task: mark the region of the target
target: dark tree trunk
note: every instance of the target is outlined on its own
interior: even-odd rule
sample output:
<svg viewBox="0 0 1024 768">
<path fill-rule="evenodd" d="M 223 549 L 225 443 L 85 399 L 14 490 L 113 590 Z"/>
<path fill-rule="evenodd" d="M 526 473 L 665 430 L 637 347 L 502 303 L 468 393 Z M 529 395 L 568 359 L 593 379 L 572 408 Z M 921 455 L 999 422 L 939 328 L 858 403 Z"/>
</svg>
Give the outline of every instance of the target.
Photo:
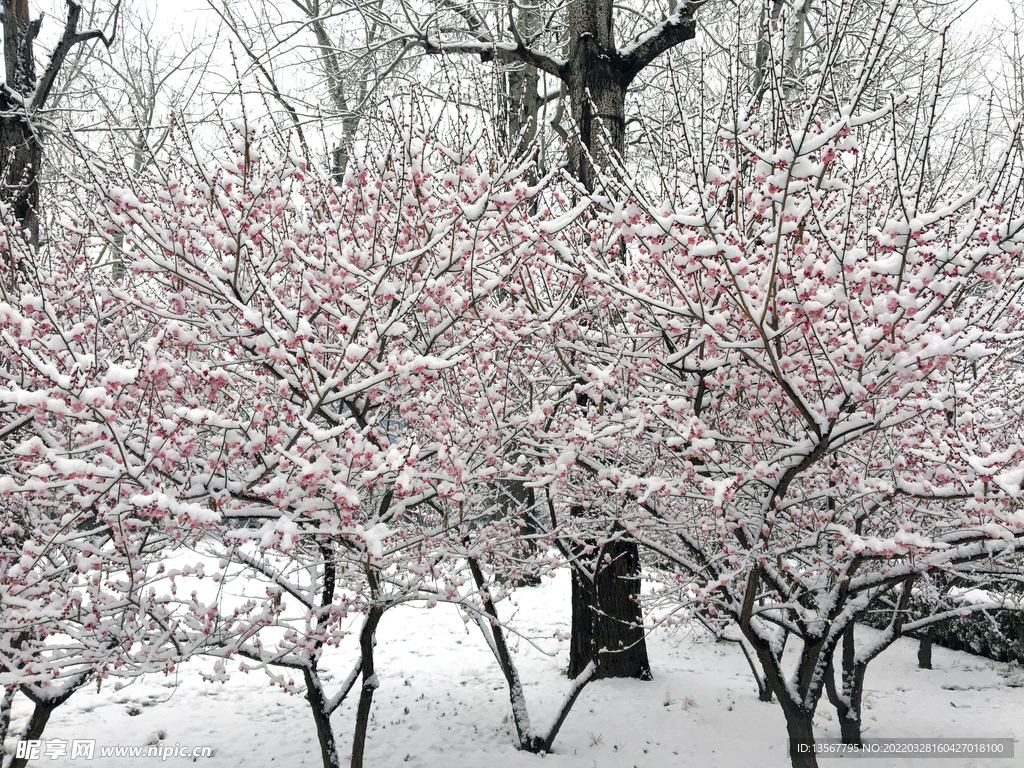
<svg viewBox="0 0 1024 768">
<path fill-rule="evenodd" d="M 307 691 L 307 700 L 310 705 L 317 731 L 324 768 L 340 768 L 340 760 L 338 754 L 337 747 L 330 721 L 330 714 L 327 710 L 327 703 L 319 676 L 315 666 L 308 668 L 304 668 L 303 673 Z"/>
<path fill-rule="evenodd" d="M 840 725 L 843 744 L 862 746 L 862 707 L 864 682 L 867 666 L 867 661 L 858 662 L 856 658 L 855 641 L 855 625 L 851 623 L 843 633 L 841 667 L 841 692 L 835 686 L 834 665 L 830 662 L 826 671 L 825 687 L 828 698 L 835 708 Z"/>
<path fill-rule="evenodd" d="M 577 177 L 588 190 L 594 190 L 596 168 L 607 168 L 611 161 L 611 152 L 623 156 L 625 147 L 625 106 L 626 84 L 621 82 L 622 76 L 618 71 L 615 60 L 605 54 L 602 48 L 592 36 L 580 40 L 575 58 L 580 64 L 572 69 L 567 84 L 572 114 L 579 132 L 579 141 L 570 144 L 570 163 Z M 599 139 L 602 127 L 607 133 L 607 147 Z M 584 146 L 590 154 L 590 162 L 583 151 Z"/>
<path fill-rule="evenodd" d="M 596 679 L 622 677 L 651 680 L 652 675 L 648 657 L 639 601 L 640 567 L 638 547 L 635 542 L 617 538 L 606 543 L 597 554 L 593 581 L 574 567 L 572 595 L 572 633 L 570 646 L 569 677 L 575 679 L 594 660 L 597 665 Z"/>
<path fill-rule="evenodd" d="M 573 566 L 571 573 L 572 578 L 571 601 L 571 621 L 570 654 L 567 674 L 571 680 L 579 676 L 590 661 L 594 659 L 594 615 L 597 608 L 597 600 L 595 586 L 588 574 Z"/>
<path fill-rule="evenodd" d="M 9 204 L 15 217 L 21 224 L 24 237 L 33 245 L 38 244 L 39 226 L 38 217 L 39 193 L 38 170 L 42 161 L 42 148 L 34 132 L 24 117 L 17 113 L 17 107 L 0 91 L 0 110 L 6 113 L 0 120 L 0 155 L 2 164 L 2 178 L 0 182 L 0 199 Z"/>
<path fill-rule="evenodd" d="M 33 45 L 40 28 L 40 20 L 31 21 L 27 0 L 3 0 L 3 22 L 6 83 L 0 91 L 0 160 L 0 198 L 11 206 L 13 214 L 21 224 L 26 238 L 32 244 L 38 243 L 38 219 L 39 189 L 38 176 L 42 158 L 42 146 L 29 121 L 26 103 L 36 86 L 36 75 L 33 50 Z"/>
<path fill-rule="evenodd" d="M 3 755 L 3 745 L 5 744 L 10 725 L 11 716 L 14 698 L 17 690 L 17 686 L 9 686 L 5 688 L 2 700 L 0 700 L 0 755 Z M 0 757 L 1 762 L 3 757 Z"/>
<path fill-rule="evenodd" d="M 814 750 L 815 742 L 813 730 L 813 712 L 801 707 L 784 706 L 789 744 L 789 753 L 793 768 L 817 768 L 817 762 Z"/>
<path fill-rule="evenodd" d="M 487 626 L 481 626 L 485 631 L 489 629 L 494 651 L 507 684 L 514 725 L 516 729 L 520 749 L 533 753 L 539 752 L 544 746 L 542 739 L 534 734 L 529 719 L 522 683 L 509 651 L 504 632 L 500 624 L 497 612 L 478 561 L 474 558 L 470 558 L 469 563 L 475 583 L 483 598 L 484 609 L 487 616 Z"/>
<path fill-rule="evenodd" d="M 566 87 L 577 132 L 569 147 L 569 162 L 574 173 L 587 190 L 595 191 L 595 168 L 608 168 L 614 153 L 621 158 L 625 152 L 625 100 L 628 87 L 640 71 L 664 51 L 695 36 L 694 7 L 687 5 L 688 15 L 633 48 L 627 56 L 619 53 L 615 42 L 612 0 L 577 0 L 567 7 L 569 59 L 559 74 Z M 606 546 L 599 557 L 593 582 L 578 572 L 574 574 L 572 597 L 572 640 L 570 648 L 569 676 L 575 679 L 592 659 L 598 663 L 596 678 L 625 677 L 652 680 L 640 612 L 640 558 L 636 542 L 616 541 Z M 602 555 L 611 555 L 612 563 L 605 568 Z M 607 146 L 599 140 L 602 129 L 607 133 Z"/>
<path fill-rule="evenodd" d="M 607 168 L 610 154 L 602 148 L 598 139 L 602 125 L 608 133 L 609 149 L 620 155 L 624 152 L 625 106 L 626 89 L 633 77 L 624 70 L 623 62 L 615 46 L 612 12 L 612 3 L 607 0 L 577 0 L 569 8 L 569 63 L 564 80 L 568 92 L 572 116 L 576 123 L 579 138 L 570 144 L 570 163 L 575 174 L 588 190 L 594 190 L 594 167 Z M 590 153 L 592 163 L 587 160 L 584 148 Z"/>
<path fill-rule="evenodd" d="M 369 610 L 366 621 L 363 626 L 360 635 L 361 664 L 363 681 L 358 704 L 351 762 L 351 768 L 362 768 L 363 764 L 366 736 L 373 696 L 376 689 L 379 685 L 374 666 L 374 652 L 375 632 L 385 609 L 379 606 L 372 606 Z"/>
<path fill-rule="evenodd" d="M 108 48 L 114 39 L 95 29 L 79 33 L 78 25 L 82 12 L 81 2 L 67 1 L 67 13 L 63 33 L 52 51 L 42 75 L 37 77 L 34 56 L 34 42 L 39 32 L 43 16 L 31 19 L 29 0 L 3 0 L 2 18 L 6 83 L 0 89 L 0 199 L 11 205 L 28 241 L 34 245 L 38 244 L 39 177 L 43 150 L 40 137 L 32 123 L 36 113 L 44 107 L 70 50 L 76 46 L 94 39 L 101 39 Z M 116 31 L 118 10 L 115 10 L 113 26 Z"/>
<path fill-rule="evenodd" d="M 535 491 L 520 480 L 500 480 L 496 485 L 502 509 L 502 514 L 506 520 L 519 519 L 520 523 L 520 533 L 526 537 L 523 546 L 526 553 L 535 554 L 539 550 L 535 541 L 532 537 L 539 532 L 534 517 L 536 505 Z M 516 582 L 514 586 L 538 586 L 542 583 L 540 577 L 534 574 L 526 573 Z"/>
<path fill-rule="evenodd" d="M 34 709 L 25 732 L 21 739 L 25 741 L 35 741 L 40 740 L 41 736 L 52 713 L 58 704 L 49 702 L 36 702 Z M 28 761 L 27 757 L 15 758 L 11 764 L 10 768 L 25 768 Z"/>
<path fill-rule="evenodd" d="M 776 694 L 786 720 L 789 743 L 789 753 L 793 768 L 818 768 L 814 748 L 813 718 L 822 687 L 826 687 L 830 671 L 824 661 L 832 655 L 833 648 L 827 646 L 824 637 L 814 640 L 803 638 L 803 646 L 792 688 L 786 682 L 781 664 L 784 648 L 772 645 L 752 629 L 748 618 L 755 604 L 752 590 L 744 604 L 745 615 L 740 620 L 740 628 L 751 645 L 763 671 L 767 686 Z M 756 582 L 752 580 L 748 587 L 756 587 Z"/>
<path fill-rule="evenodd" d="M 752 651 L 748 646 L 746 640 L 740 639 L 740 646 L 750 668 L 758 690 L 758 699 L 762 702 L 773 702 L 773 692 L 768 678 L 758 670 L 757 663 Z"/>
<path fill-rule="evenodd" d="M 920 669 L 932 669 L 932 652 L 934 633 L 934 626 L 930 626 L 920 635 L 919 647 L 917 656 L 918 660 L 918 665 Z"/>
</svg>

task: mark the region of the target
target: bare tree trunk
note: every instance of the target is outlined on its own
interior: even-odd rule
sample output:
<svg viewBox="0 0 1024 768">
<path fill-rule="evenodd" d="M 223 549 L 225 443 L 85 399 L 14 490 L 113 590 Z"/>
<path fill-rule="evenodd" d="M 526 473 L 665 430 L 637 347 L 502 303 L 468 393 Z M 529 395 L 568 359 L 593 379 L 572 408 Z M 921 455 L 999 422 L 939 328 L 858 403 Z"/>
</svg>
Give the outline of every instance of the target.
<svg viewBox="0 0 1024 768">
<path fill-rule="evenodd" d="M 2 0 L 6 84 L 0 90 L 0 199 L 11 206 L 29 243 L 37 246 L 39 235 L 39 178 L 43 149 L 40 137 L 32 123 L 35 113 L 44 107 L 68 54 L 75 46 L 99 38 L 108 48 L 113 40 L 113 32 L 109 37 L 99 30 L 77 31 L 82 12 L 81 3 L 68 0 L 64 30 L 52 53 L 41 77 L 37 77 L 34 56 L 34 43 L 42 23 L 42 15 L 32 21 L 28 0 Z M 115 7 L 114 31 L 120 6 L 119 2 Z"/>
<path fill-rule="evenodd" d="M 0 198 L 11 206 L 14 215 L 21 224 L 27 240 L 35 246 L 38 242 L 39 171 L 42 159 L 42 146 L 29 121 L 25 103 L 36 86 L 36 76 L 33 47 L 40 28 L 40 20 L 31 21 L 27 0 L 3 0 L 3 21 L 6 88 L 0 89 L 0 148 Z"/>
<path fill-rule="evenodd" d="M 753 630 L 748 618 L 749 612 L 740 621 L 740 629 L 753 648 L 769 688 L 776 693 L 786 720 L 789 743 L 789 753 L 793 768 L 817 768 L 813 727 L 813 717 L 828 670 L 824 664 L 825 654 L 831 655 L 833 649 L 827 646 L 825 637 L 814 639 L 804 637 L 797 668 L 789 686 L 781 664 L 784 649 L 767 641 Z M 751 611 L 755 603 L 752 592 L 745 604 L 744 612 Z"/>
<path fill-rule="evenodd" d="M 602 547 L 594 559 L 595 569 L 593 580 L 574 567 L 572 594 L 572 629 L 568 677 L 574 678 L 581 674 L 592 661 L 597 664 L 596 679 L 622 677 L 651 680 L 652 675 L 648 657 L 639 600 L 640 565 L 638 549 L 636 543 L 614 538 Z"/>
<path fill-rule="evenodd" d="M 358 704 L 351 762 L 351 768 L 362 768 L 363 763 L 366 737 L 373 695 L 379 685 L 374 666 L 374 654 L 375 632 L 384 612 L 384 607 L 376 605 L 370 607 L 367 617 L 360 634 L 361 665 L 363 681 Z"/>
<path fill-rule="evenodd" d="M 341 768 L 336 742 L 330 722 L 330 714 L 327 710 L 327 701 L 315 666 L 303 668 L 303 673 L 307 691 L 307 700 L 310 705 L 317 731 L 324 768 Z"/>
<path fill-rule="evenodd" d="M 576 175 L 588 190 L 594 190 L 594 168 L 586 156 L 587 151 L 598 168 L 606 168 L 611 158 L 598 139 L 602 125 L 608 133 L 609 141 L 608 149 L 621 155 L 624 151 L 626 89 L 631 79 L 626 80 L 621 60 L 615 47 L 611 0 L 579 0 L 569 8 L 570 66 L 565 80 L 570 99 L 570 107 L 578 133 L 578 141 L 570 145 L 570 162 Z"/>
<path fill-rule="evenodd" d="M 14 698 L 17 691 L 17 686 L 7 686 L 4 691 L 3 697 L 0 701 L 0 762 L 2 762 L 3 748 L 9 731 Z"/>
<path fill-rule="evenodd" d="M 488 618 L 481 628 L 489 631 L 491 643 L 503 674 L 507 683 L 512 714 L 520 749 L 534 753 L 539 752 L 543 746 L 543 740 L 534 735 L 529 717 L 522 684 L 517 669 L 512 661 L 504 633 L 499 623 L 497 611 L 492 600 L 482 571 L 477 560 L 470 557 L 469 564 L 477 588 L 483 596 L 484 609 Z"/>
<path fill-rule="evenodd" d="M 20 738 L 25 741 L 36 741 L 40 739 L 43 732 L 54 709 L 58 706 L 60 702 L 39 701 L 35 703 L 34 709 L 24 733 Z M 26 768 L 28 757 L 15 757 L 9 768 Z"/>
<path fill-rule="evenodd" d="M 861 716 L 864 684 L 867 663 L 857 663 L 855 649 L 854 624 L 851 623 L 843 633 L 841 668 L 842 691 L 836 690 L 833 665 L 829 664 L 825 680 L 827 697 L 836 709 L 841 731 L 842 743 L 853 745 L 862 746 Z"/>
<path fill-rule="evenodd" d="M 568 62 L 560 74 L 568 92 L 571 111 L 576 124 L 577 139 L 570 143 L 569 161 L 573 172 L 588 191 L 595 191 L 595 170 L 609 167 L 613 154 L 622 157 L 625 152 L 625 102 L 627 89 L 638 73 L 661 53 L 695 35 L 694 8 L 687 6 L 689 15 L 664 29 L 624 57 L 616 48 L 612 0 L 578 0 L 568 6 Z M 638 544 L 627 539 L 610 542 L 600 553 L 612 557 L 612 563 L 606 568 L 599 557 L 592 583 L 578 573 L 574 575 L 572 598 L 572 639 L 569 669 L 570 678 L 580 674 L 591 660 L 597 662 L 597 678 L 630 677 L 647 680 L 652 678 L 640 613 L 640 560 Z M 607 146 L 599 139 L 602 128 L 607 134 Z"/>
<path fill-rule="evenodd" d="M 932 663 L 932 651 L 934 635 L 934 625 L 926 628 L 920 637 L 918 653 L 918 668 L 930 670 L 933 668 Z"/>
<path fill-rule="evenodd" d="M 767 677 L 761 673 L 757 666 L 753 652 L 745 638 L 740 638 L 740 646 L 747 661 L 755 680 L 758 691 L 758 699 L 762 702 L 771 702 L 773 699 L 773 693 Z"/>
<path fill-rule="evenodd" d="M 813 729 L 813 712 L 800 707 L 784 706 L 789 744 L 789 753 L 793 768 L 817 768 L 817 762 L 814 750 L 815 744 Z"/>
<path fill-rule="evenodd" d="M 542 101 L 538 93 L 540 78 L 537 68 L 531 65 L 523 65 L 506 73 L 508 103 L 506 124 L 508 144 L 514 156 L 518 157 L 524 155 L 537 134 Z"/>
</svg>

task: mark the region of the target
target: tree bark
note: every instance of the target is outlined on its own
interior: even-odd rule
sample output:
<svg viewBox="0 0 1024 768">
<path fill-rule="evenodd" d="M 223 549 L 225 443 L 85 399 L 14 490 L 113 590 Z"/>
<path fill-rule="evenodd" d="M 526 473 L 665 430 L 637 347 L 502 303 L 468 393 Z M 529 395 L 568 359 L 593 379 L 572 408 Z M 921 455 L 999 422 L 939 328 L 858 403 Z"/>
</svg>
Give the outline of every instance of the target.
<svg viewBox="0 0 1024 768">
<path fill-rule="evenodd" d="M 10 725 L 13 702 L 17 690 L 17 686 L 7 686 L 4 690 L 2 700 L 0 700 L 0 755 L 3 755 L 3 745 L 5 744 Z M 0 757 L 0 762 L 2 762 L 2 757 Z"/>
<path fill-rule="evenodd" d="M 543 746 L 542 740 L 534 734 L 529 717 L 522 684 L 517 669 L 512 660 L 503 630 L 500 624 L 497 612 L 486 583 L 483 573 L 476 558 L 469 558 L 469 564 L 475 583 L 483 598 L 483 605 L 487 618 L 481 622 L 481 628 L 490 634 L 490 642 L 507 683 L 512 714 L 520 749 L 533 753 L 539 752 Z"/>
<path fill-rule="evenodd" d="M 594 191 L 596 169 L 605 169 L 610 165 L 612 153 L 623 156 L 625 148 L 625 97 L 627 88 L 613 50 L 611 55 L 591 34 L 580 38 L 575 48 L 573 62 L 566 81 L 572 115 L 579 133 L 579 139 L 570 145 L 570 164 L 576 176 L 588 190 Z M 607 133 L 607 146 L 603 145 L 600 138 L 602 127 Z"/>
<path fill-rule="evenodd" d="M 374 666 L 374 634 L 384 612 L 384 607 L 375 605 L 370 607 L 367 617 L 360 634 L 360 644 L 363 681 L 358 704 L 351 762 L 351 768 L 362 768 L 370 712 L 374 693 L 379 686 Z"/>
<path fill-rule="evenodd" d="M 817 762 L 814 750 L 815 743 L 813 729 L 813 712 L 802 707 L 784 706 L 789 744 L 789 753 L 793 768 L 817 768 Z"/>
<path fill-rule="evenodd" d="M 34 741 L 39 740 L 53 711 L 60 703 L 44 702 L 36 702 L 25 732 L 21 739 L 25 741 Z M 9 768 L 23 768 L 27 765 L 28 759 L 24 757 L 15 757 Z"/>
<path fill-rule="evenodd" d="M 592 660 L 597 664 L 595 679 L 622 677 L 651 680 L 652 675 L 648 657 L 639 601 L 640 567 L 638 547 L 635 542 L 614 538 L 601 547 L 596 557 L 593 581 L 577 568 L 573 568 L 572 609 L 572 632 L 570 646 L 569 677 L 574 679 L 583 672 Z"/>
<path fill-rule="evenodd" d="M 311 667 L 302 668 L 307 691 L 307 700 L 310 705 L 317 731 L 324 768 L 340 768 L 340 760 L 338 754 L 337 747 L 330 721 L 330 715 L 326 707 L 327 702 L 324 693 L 316 668 Z"/>
<path fill-rule="evenodd" d="M 932 663 L 932 652 L 934 633 L 934 626 L 930 626 L 920 635 L 919 647 L 917 656 L 919 668 L 930 670 L 933 668 Z"/>
<path fill-rule="evenodd" d="M 13 213 L 22 226 L 25 237 L 33 246 L 38 243 L 39 172 L 42 158 L 42 146 L 29 121 L 27 102 L 36 86 L 36 76 L 33 48 L 41 21 L 31 21 L 27 0 L 3 0 L 3 21 L 6 82 L 0 93 L 0 110 L 4 114 L 0 118 L 0 199 L 10 205 Z"/>
<path fill-rule="evenodd" d="M 753 650 L 748 647 L 748 641 L 741 637 L 739 644 L 753 675 L 758 691 L 758 699 L 762 702 L 773 702 L 773 693 L 768 678 L 760 673 L 757 667 Z"/>
<path fill-rule="evenodd" d="M 841 692 L 836 689 L 833 664 L 829 664 L 826 671 L 825 686 L 828 699 L 836 709 L 841 731 L 841 737 L 844 744 L 862 746 L 862 723 L 861 719 L 864 683 L 867 666 L 867 661 L 857 662 L 855 646 L 855 624 L 851 623 L 843 633 L 841 665 L 841 673 L 842 687 Z"/>
</svg>

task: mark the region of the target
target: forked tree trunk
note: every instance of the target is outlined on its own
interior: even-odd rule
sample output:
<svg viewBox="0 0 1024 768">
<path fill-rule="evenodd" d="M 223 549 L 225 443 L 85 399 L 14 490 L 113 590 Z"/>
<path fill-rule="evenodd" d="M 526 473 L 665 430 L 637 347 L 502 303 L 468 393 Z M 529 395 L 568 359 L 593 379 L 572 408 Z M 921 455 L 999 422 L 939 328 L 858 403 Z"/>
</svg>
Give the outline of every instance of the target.
<svg viewBox="0 0 1024 768">
<path fill-rule="evenodd" d="M 841 691 L 836 688 L 833 664 L 830 663 L 826 671 L 825 686 L 828 699 L 836 709 L 841 731 L 842 743 L 850 745 L 862 746 L 862 721 L 861 717 L 865 676 L 868 662 L 858 662 L 856 657 L 855 642 L 855 624 L 851 623 L 843 633 L 841 665 Z"/>
<path fill-rule="evenodd" d="M 824 654 L 832 654 L 832 649 L 826 647 L 823 637 L 810 644 L 805 638 L 792 684 L 787 685 L 782 666 L 783 649 L 768 642 L 753 631 L 748 621 L 741 620 L 740 629 L 752 647 L 764 674 L 768 687 L 775 692 L 786 719 L 790 758 L 793 768 L 817 768 L 813 722 L 814 714 L 828 670 L 823 665 Z M 750 610 L 756 601 L 748 598 L 746 610 Z"/>
<path fill-rule="evenodd" d="M 39 180 L 43 149 L 41 140 L 32 122 L 36 112 L 43 108 L 59 75 L 69 50 L 92 39 L 101 39 L 108 48 L 114 39 L 95 29 L 79 33 L 78 25 L 83 9 L 79 0 L 67 0 L 67 15 L 62 35 L 50 54 L 49 61 L 41 76 L 37 76 L 34 57 L 34 42 L 39 32 L 43 17 L 31 18 L 29 0 L 2 0 L 2 22 L 4 41 L 5 88 L 0 88 L 0 199 L 10 205 L 29 243 L 37 246 L 39 234 Z M 115 9 L 113 25 L 116 32 L 119 4 Z"/>
<path fill-rule="evenodd" d="M 543 747 L 543 740 L 533 732 L 529 717 L 522 684 L 518 671 L 512 660 L 503 630 L 498 619 L 497 612 L 478 561 L 474 558 L 470 558 L 469 562 L 475 583 L 483 598 L 484 609 L 487 617 L 481 624 L 481 629 L 489 635 L 488 641 L 494 651 L 507 684 L 514 725 L 516 729 L 519 748 L 527 752 L 538 753 Z"/>
</svg>

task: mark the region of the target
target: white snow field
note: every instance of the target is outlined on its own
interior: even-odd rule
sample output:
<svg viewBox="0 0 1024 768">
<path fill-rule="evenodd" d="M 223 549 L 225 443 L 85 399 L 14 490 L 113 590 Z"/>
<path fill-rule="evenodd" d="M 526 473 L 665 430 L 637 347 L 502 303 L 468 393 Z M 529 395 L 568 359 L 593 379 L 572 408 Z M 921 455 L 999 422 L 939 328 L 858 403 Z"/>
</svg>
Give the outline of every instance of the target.
<svg viewBox="0 0 1024 768">
<path fill-rule="evenodd" d="M 431 609 L 404 607 L 387 612 L 378 632 L 377 667 L 380 680 L 367 742 L 366 765 L 432 768 L 630 768 L 691 766 L 695 768 L 788 767 L 785 726 L 779 704 L 758 702 L 753 678 L 738 646 L 717 642 L 702 630 L 655 631 L 648 640 L 655 681 L 599 681 L 585 688 L 557 738 L 552 755 L 532 755 L 515 749 L 505 682 L 476 625 L 464 623 L 454 607 L 441 605 Z M 151 676 L 114 692 L 113 681 L 77 693 L 54 713 L 43 740 L 95 739 L 95 758 L 42 757 L 29 766 L 203 766 L 209 768 L 322 765 L 313 722 L 304 698 L 270 687 L 263 672 L 233 672 L 229 682 L 206 683 L 200 679 L 203 661 L 184 666 L 176 677 Z M 1024 669 L 936 647 L 931 672 L 916 669 L 916 642 L 905 638 L 888 650 L 869 667 L 865 699 L 865 738 L 1021 737 L 1024 733 Z M 554 631 L 568 632 L 569 577 L 562 574 L 540 586 L 518 590 L 515 623 L 540 649 L 520 638 L 517 657 L 535 727 L 546 728 L 563 697 L 568 644 L 551 637 Z M 884 766 L 951 768 L 1024 766 L 1024 747 L 1018 742 L 1014 758 L 854 759 L 861 768 Z M 157 744 L 213 747 L 212 758 L 100 757 L 100 746 Z M 358 690 L 332 718 L 346 765 Z M 818 738 L 840 736 L 831 706 L 823 700 L 816 719 Z M 336 653 L 335 679 L 344 679 L 355 656 L 356 638 L 350 637 Z M 22 728 L 29 711 L 20 697 L 11 734 Z M 498 606 L 504 620 L 514 608 L 507 600 Z M 821 766 L 840 765 L 840 759 L 820 759 Z M 14 749 L 16 735 L 8 739 L 7 750 Z"/>
</svg>

